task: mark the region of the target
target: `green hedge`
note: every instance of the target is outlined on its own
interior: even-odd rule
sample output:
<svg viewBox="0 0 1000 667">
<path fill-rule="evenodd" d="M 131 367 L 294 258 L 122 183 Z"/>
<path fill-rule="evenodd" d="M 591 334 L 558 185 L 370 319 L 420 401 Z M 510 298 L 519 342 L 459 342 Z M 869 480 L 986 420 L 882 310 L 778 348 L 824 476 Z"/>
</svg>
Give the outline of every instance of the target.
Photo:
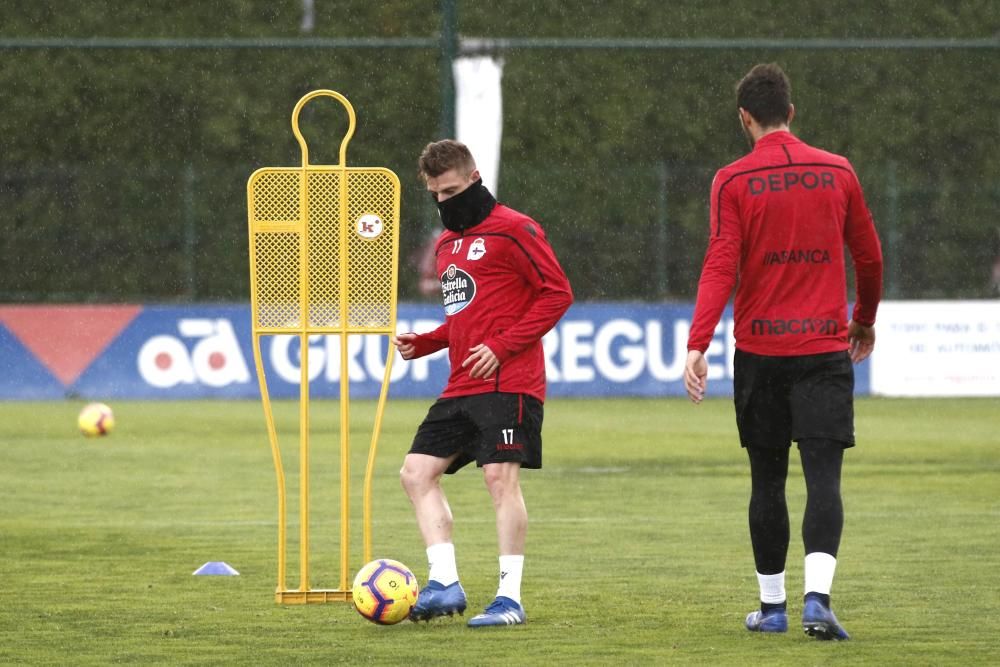
<svg viewBox="0 0 1000 667">
<path fill-rule="evenodd" d="M 990 266 L 998 254 L 1000 186 L 1000 86 L 996 86 L 1000 49 L 874 50 L 579 50 L 523 49 L 504 52 L 504 136 L 499 199 L 538 218 L 545 225 L 581 299 L 692 299 L 707 235 L 707 195 L 713 171 L 747 150 L 736 122 L 732 85 L 756 61 L 779 61 L 792 77 L 797 116 L 793 129 L 805 140 L 851 157 L 866 189 L 886 249 L 889 295 L 903 298 L 988 297 Z M 440 137 L 439 52 L 435 49 L 4 49 L 0 71 L 0 214 L 3 220 L 0 301 L 122 300 L 245 300 L 248 295 L 245 182 L 259 166 L 296 165 L 300 158 L 288 121 L 293 104 L 308 90 L 329 86 L 349 96 L 358 113 L 358 128 L 348 154 L 349 164 L 390 166 L 404 181 L 402 296 L 417 299 L 414 254 L 438 223 L 415 175 L 414 157 L 426 142 Z M 491 37 L 856 38 L 985 38 L 1000 32 L 1000 6 L 995 2 L 764 2 L 721 8 L 722 2 L 485 2 L 458 1 L 459 34 Z M 0 38 L 75 37 L 298 37 L 300 2 L 202 2 L 150 10 L 147 3 L 43 3 L 3 0 Z M 317 2 L 314 37 L 436 36 L 440 21 L 438 2 Z M 339 105 L 314 102 L 301 119 L 314 163 L 334 162 L 345 123 Z"/>
</svg>

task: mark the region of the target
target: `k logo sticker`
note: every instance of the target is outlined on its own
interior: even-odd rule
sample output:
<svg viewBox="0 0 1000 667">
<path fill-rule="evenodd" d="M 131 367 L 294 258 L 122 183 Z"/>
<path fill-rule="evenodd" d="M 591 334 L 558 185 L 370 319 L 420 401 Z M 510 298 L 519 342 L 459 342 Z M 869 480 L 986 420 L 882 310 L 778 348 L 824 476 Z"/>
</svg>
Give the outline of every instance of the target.
<svg viewBox="0 0 1000 667">
<path fill-rule="evenodd" d="M 381 235 L 384 229 L 384 224 L 381 218 L 375 214 L 369 213 L 361 216 L 356 220 L 355 228 L 358 235 L 366 239 L 374 239 Z"/>
<path fill-rule="evenodd" d="M 486 254 L 485 240 L 481 237 L 475 239 L 470 246 L 467 256 L 467 260 L 479 260 Z"/>
</svg>

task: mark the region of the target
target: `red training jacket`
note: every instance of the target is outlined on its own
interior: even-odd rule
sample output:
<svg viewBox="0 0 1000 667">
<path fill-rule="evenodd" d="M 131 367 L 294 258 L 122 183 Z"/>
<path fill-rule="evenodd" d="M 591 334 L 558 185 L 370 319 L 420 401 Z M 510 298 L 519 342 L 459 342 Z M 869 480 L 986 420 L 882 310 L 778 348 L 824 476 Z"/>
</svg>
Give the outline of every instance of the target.
<svg viewBox="0 0 1000 667">
<path fill-rule="evenodd" d="M 484 221 L 461 233 L 446 231 L 439 238 L 435 251 L 437 272 L 440 279 L 446 319 L 442 326 L 415 339 L 415 358 L 449 347 L 451 373 L 442 398 L 493 392 L 524 393 L 545 401 L 545 366 L 541 339 L 558 321 L 572 303 L 573 297 L 569 283 L 551 248 L 540 225 L 527 216 L 498 203 Z M 486 344 L 500 361 L 500 369 L 490 378 L 473 379 L 468 375 L 472 365 L 462 369 L 462 363 L 477 344 Z"/>
<path fill-rule="evenodd" d="M 687 349 L 705 352 L 734 286 L 738 283 L 734 307 L 736 348 L 749 353 L 774 356 L 795 356 L 847 350 L 845 241 L 855 266 L 857 296 L 852 319 L 868 327 L 874 324 L 882 286 L 882 258 L 880 244 L 856 174 L 846 158 L 807 145 L 787 131 L 775 131 L 759 139 L 751 153 L 718 171 L 713 181 L 710 206 L 711 235 L 701 275 Z"/>
</svg>

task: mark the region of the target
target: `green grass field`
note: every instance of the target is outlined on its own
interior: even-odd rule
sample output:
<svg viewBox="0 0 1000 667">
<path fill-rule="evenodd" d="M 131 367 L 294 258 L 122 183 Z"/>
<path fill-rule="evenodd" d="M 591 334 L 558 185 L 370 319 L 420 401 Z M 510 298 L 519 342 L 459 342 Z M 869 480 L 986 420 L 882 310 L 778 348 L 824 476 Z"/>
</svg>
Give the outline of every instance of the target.
<svg viewBox="0 0 1000 667">
<path fill-rule="evenodd" d="M 743 617 L 756 603 L 756 584 L 746 525 L 749 478 L 745 455 L 737 445 L 730 401 L 715 399 L 695 408 L 684 400 L 553 400 L 546 406 L 545 469 L 523 474 L 531 521 L 523 591 L 529 622 L 526 626 L 472 631 L 458 618 L 380 628 L 363 620 L 346 604 L 282 606 L 275 604 L 277 487 L 261 407 L 257 402 L 116 403 L 117 430 L 107 438 L 85 439 L 74 431 L 78 403 L 2 403 L 0 415 L 0 663 L 53 665 L 124 664 L 522 664 L 891 665 L 997 664 L 1000 660 L 1000 401 L 990 400 L 861 400 L 857 406 L 858 447 L 847 453 L 844 470 L 845 530 L 833 595 L 835 611 L 854 638 L 847 643 L 820 643 L 793 629 L 785 636 L 757 636 L 742 630 Z M 374 555 L 398 558 L 426 577 L 425 555 L 396 471 L 429 401 L 389 401 L 375 479 Z M 496 549 L 491 505 L 478 471 L 468 468 L 445 482 L 454 513 L 459 569 L 474 613 L 492 598 L 496 584 Z M 313 586 L 337 587 L 337 404 L 313 405 Z M 797 533 L 805 492 L 795 456 L 788 486 L 794 533 L 787 567 L 791 621 L 801 612 L 802 548 Z M 296 490 L 295 404 L 277 405 L 290 488 Z M 360 478 L 373 404 L 353 405 L 355 470 Z M 226 561 L 242 573 L 237 577 L 194 577 L 191 572 L 207 561 Z M 293 556 L 289 583 L 297 583 Z"/>
</svg>

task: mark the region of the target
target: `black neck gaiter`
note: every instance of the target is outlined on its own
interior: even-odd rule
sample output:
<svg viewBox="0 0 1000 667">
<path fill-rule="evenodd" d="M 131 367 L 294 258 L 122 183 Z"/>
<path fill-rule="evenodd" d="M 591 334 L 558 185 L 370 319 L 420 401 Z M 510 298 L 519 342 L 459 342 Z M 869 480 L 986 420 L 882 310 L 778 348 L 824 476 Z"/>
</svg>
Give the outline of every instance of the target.
<svg viewBox="0 0 1000 667">
<path fill-rule="evenodd" d="M 462 192 L 442 202 L 437 202 L 438 211 L 445 229 L 459 233 L 476 225 L 485 220 L 496 205 L 496 200 L 479 179 Z"/>
</svg>

